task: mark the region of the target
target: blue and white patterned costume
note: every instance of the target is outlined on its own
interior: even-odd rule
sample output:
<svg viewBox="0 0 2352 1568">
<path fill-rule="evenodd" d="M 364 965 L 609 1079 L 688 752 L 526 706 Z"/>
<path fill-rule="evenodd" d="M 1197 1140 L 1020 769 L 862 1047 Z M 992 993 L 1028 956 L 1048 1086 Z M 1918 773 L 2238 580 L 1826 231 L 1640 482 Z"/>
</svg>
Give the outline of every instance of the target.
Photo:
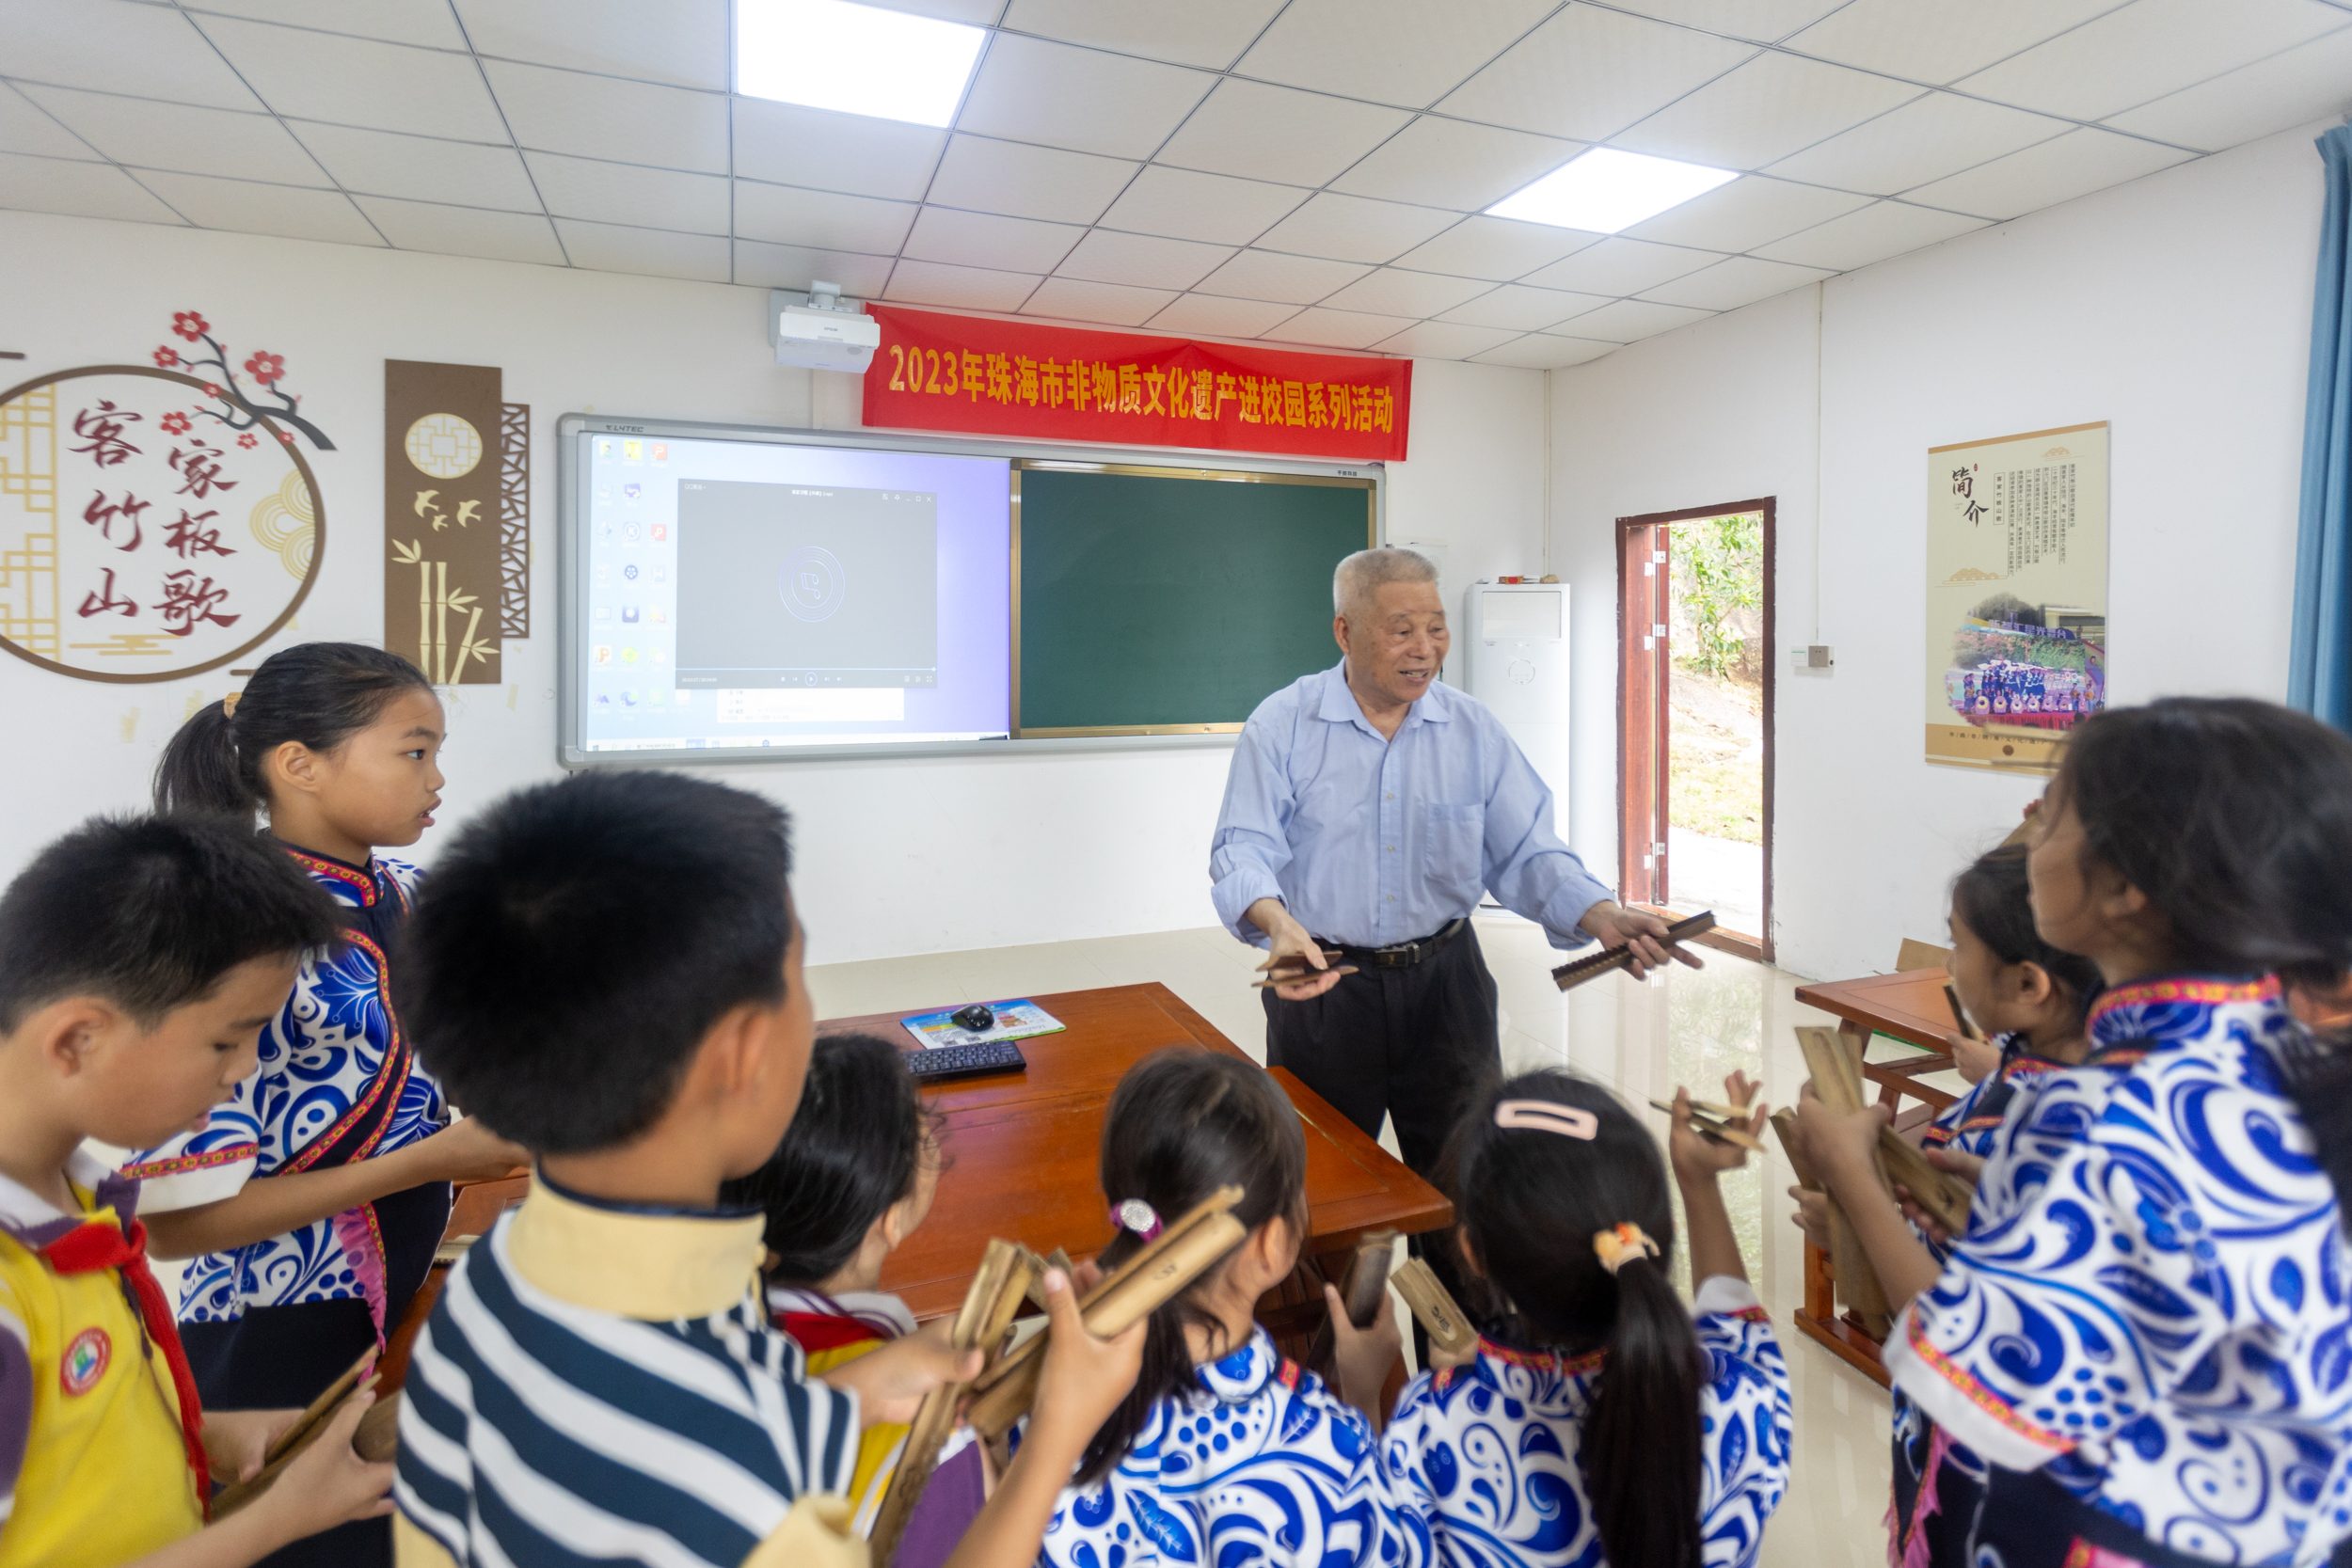
<svg viewBox="0 0 2352 1568">
<path fill-rule="evenodd" d="M 287 851 L 342 907 L 344 946 L 338 952 L 306 953 L 286 1007 L 262 1032 L 257 1068 L 210 1117 L 203 1130 L 133 1157 L 127 1171 L 143 1181 L 143 1208 L 150 1214 L 218 1202 L 233 1196 L 252 1179 L 335 1165 L 390 1153 L 438 1132 L 450 1117 L 441 1090 L 416 1059 L 390 1004 L 389 950 L 412 900 L 420 874 L 414 866 L 378 857 L 365 869 L 301 851 Z M 348 1299 L 366 1300 L 381 1335 L 403 1304 L 388 1301 L 385 1224 L 373 1204 L 189 1264 L 182 1294 L 181 1318 L 187 1323 L 231 1323 L 251 1310 Z M 447 1187 L 441 1186 L 441 1221 L 447 1220 Z M 430 1226 L 429 1212 L 403 1230 Z M 439 1235 L 425 1242 L 424 1264 Z"/>
<path fill-rule="evenodd" d="M 1128 1454 L 1098 1487 L 1066 1490 L 1045 1534 L 1039 1561 L 1054 1568 L 1139 1568 L 1152 1564 L 1214 1564 L 1217 1568 L 1311 1565 L 1320 1568 L 1418 1568 L 1432 1560 L 1429 1528 L 1421 1505 L 1402 1493 L 1381 1467 L 1375 1437 L 1361 1415 L 1278 1352 L 1263 1328 L 1232 1355 L 1196 1370 L 1197 1386 L 1159 1401 Z"/>
<path fill-rule="evenodd" d="M 1426 1499 L 1442 1562 L 1461 1568 L 1599 1568 L 1605 1561 L 1584 1491 L 1580 1448 L 1581 1426 L 1605 1367 L 1604 1352 L 1568 1359 L 1554 1353 L 1523 1351 L 1482 1340 L 1476 1361 L 1452 1371 L 1422 1374 L 1406 1389 L 1381 1444 L 1388 1469 Z M 1701 1520 L 1707 1568 L 1738 1568 L 1756 1560 L 1765 1522 L 1786 1493 L 1789 1472 L 1790 1387 L 1781 1348 L 1749 1283 L 1718 1275 L 1704 1282 L 1693 1304 L 1694 1325 L 1710 1371 L 1701 1396 L 1702 1459 Z"/>
<path fill-rule="evenodd" d="M 2339 1201 L 2282 1083 L 2281 1058 L 2302 1039 L 2276 982 L 2183 978 L 2142 982 L 2107 992 L 2091 1013 L 2092 1057 L 2080 1069 L 2051 1074 L 2002 1129 L 1970 1224 L 1933 1290 L 1914 1301 L 1886 1346 L 1894 1381 L 1942 1429 L 1997 1465 L 1970 1554 L 1987 1564 L 2067 1560 L 2069 1530 L 2041 1528 L 2041 1544 L 2016 1544 L 2023 1507 L 2002 1506 L 2002 1493 L 2074 1499 L 2079 1542 L 2123 1531 L 2183 1558 L 2234 1563 L 2318 1564 L 2352 1529 L 2352 1305 Z M 2019 1493 L 2027 1472 L 2038 1472 L 2057 1488 Z"/>
</svg>

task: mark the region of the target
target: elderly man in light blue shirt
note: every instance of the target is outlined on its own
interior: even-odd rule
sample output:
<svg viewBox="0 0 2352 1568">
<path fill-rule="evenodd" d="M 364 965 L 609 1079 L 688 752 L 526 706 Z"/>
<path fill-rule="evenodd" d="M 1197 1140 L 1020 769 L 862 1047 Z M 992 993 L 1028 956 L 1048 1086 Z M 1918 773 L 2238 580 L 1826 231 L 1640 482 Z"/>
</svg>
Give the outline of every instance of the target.
<svg viewBox="0 0 2352 1568">
<path fill-rule="evenodd" d="M 1381 547 L 1347 557 L 1334 576 L 1334 633 L 1344 659 L 1272 694 L 1250 716 L 1234 754 L 1210 863 L 1218 916 L 1238 938 L 1268 948 L 1267 971 L 1297 978 L 1266 991 L 1268 1065 L 1287 1067 L 1371 1135 L 1391 1116 L 1407 1164 L 1431 1171 L 1461 1098 L 1500 1058 L 1494 989 L 1469 919 L 1485 893 L 1543 927 L 1557 948 L 1597 941 L 1633 948 L 1637 974 L 1670 956 L 1695 966 L 1696 958 L 1663 943 L 1664 921 L 1621 906 L 1552 832 L 1552 795 L 1497 719 L 1480 703 L 1437 679 L 1450 639 L 1433 564 L 1411 550 Z"/>
</svg>

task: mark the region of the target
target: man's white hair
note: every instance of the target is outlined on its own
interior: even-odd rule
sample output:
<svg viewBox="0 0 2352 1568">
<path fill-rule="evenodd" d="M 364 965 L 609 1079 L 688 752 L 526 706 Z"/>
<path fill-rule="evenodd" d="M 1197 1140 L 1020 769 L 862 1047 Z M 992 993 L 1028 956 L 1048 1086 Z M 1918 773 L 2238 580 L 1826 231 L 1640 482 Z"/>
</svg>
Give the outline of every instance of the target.
<svg viewBox="0 0 2352 1568">
<path fill-rule="evenodd" d="M 1431 559 L 1407 547 L 1388 546 L 1360 550 L 1343 559 L 1335 571 L 1333 581 L 1334 614 L 1356 619 L 1359 610 L 1368 610 L 1378 589 L 1387 583 L 1399 582 L 1437 584 L 1439 576 Z"/>
</svg>

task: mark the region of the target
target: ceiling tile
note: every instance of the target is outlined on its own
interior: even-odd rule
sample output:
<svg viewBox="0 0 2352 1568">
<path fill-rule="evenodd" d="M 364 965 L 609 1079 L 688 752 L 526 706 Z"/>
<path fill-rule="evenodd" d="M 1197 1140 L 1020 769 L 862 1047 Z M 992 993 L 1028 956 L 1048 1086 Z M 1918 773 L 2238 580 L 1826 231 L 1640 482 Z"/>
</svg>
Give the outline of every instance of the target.
<svg viewBox="0 0 2352 1568">
<path fill-rule="evenodd" d="M 997 270 L 1041 274 L 1051 272 L 1088 231 L 1081 227 L 929 206 L 922 208 L 901 253 L 916 259 L 981 266 Z"/>
<path fill-rule="evenodd" d="M 2044 140 L 2068 129 L 2064 121 L 1946 92 L 1932 92 L 1772 165 L 1772 171 L 1788 178 L 1879 195 L 1895 194 Z"/>
<path fill-rule="evenodd" d="M 882 8 L 898 10 L 976 26 L 991 26 L 996 23 L 1003 8 L 1004 0 L 866 0 Z"/>
<path fill-rule="evenodd" d="M 1564 163 L 1583 148 L 1580 143 L 1422 115 L 1333 182 L 1332 190 L 1468 212 L 1487 207 Z"/>
<path fill-rule="evenodd" d="M 1218 80 L 1207 72 L 1014 35 L 1000 35 L 991 44 L 956 122 L 959 130 L 1127 158 L 1148 158 Z"/>
<path fill-rule="evenodd" d="M 354 198 L 385 238 L 397 248 L 499 260 L 561 265 L 566 261 L 548 218 L 538 214 L 484 211 L 471 208 L 373 197 Z"/>
<path fill-rule="evenodd" d="M 1371 271 L 1364 265 L 1246 249 L 1196 285 L 1200 293 L 1300 305 L 1311 304 Z"/>
<path fill-rule="evenodd" d="M 2003 220 L 2173 166 L 2193 156 L 2182 150 L 2093 128 L 2079 128 L 2065 135 L 1907 193 L 1910 198 L 1925 204 Z"/>
<path fill-rule="evenodd" d="M 1616 147 L 1726 168 L 1754 169 L 1867 119 L 1917 94 L 1918 89 L 1888 79 L 1785 55 L 1764 54 L 1669 106 L 1613 139 Z"/>
<path fill-rule="evenodd" d="M 1558 369 L 1584 363 L 1609 354 L 1621 345 L 1539 333 L 1535 333 L 1473 356 L 1475 362 L 1539 369 Z"/>
<path fill-rule="evenodd" d="M 1346 169 L 1411 119 L 1406 112 L 1262 83 L 1228 78 L 1210 94 L 1157 155 L 1158 162 L 1204 171 L 1319 187 Z"/>
<path fill-rule="evenodd" d="M 1043 279 L 1036 276 L 901 259 L 895 267 L 883 297 L 893 301 L 1005 311 L 1014 311 Z"/>
<path fill-rule="evenodd" d="M 88 161 L 101 158 L 96 150 L 9 85 L 0 81 L 0 151 Z"/>
<path fill-rule="evenodd" d="M 1576 4 L 1549 20 L 1439 103 L 1441 112 L 1525 130 L 1593 141 L 1611 136 L 1754 55 L 1753 45 L 1590 5 Z"/>
<path fill-rule="evenodd" d="M 1788 49 L 1851 66 L 1922 82 L 1946 84 L 2041 42 L 2115 7 L 2120 0 L 1966 0 L 1965 4 L 1922 5 L 1916 0 L 1854 0 L 1788 40 Z"/>
<path fill-rule="evenodd" d="M 1261 238 L 1260 245 L 1266 248 L 1333 259 L 1372 262 L 1388 261 L 1452 225 L 1454 214 L 1428 208 L 1405 205 L 1327 192 L 1315 196 Z"/>
<path fill-rule="evenodd" d="M 16 78 L 228 108 L 258 109 L 262 105 L 185 14 L 173 8 L 121 0 L 11 0 L 0 8 L 0 71 Z"/>
<path fill-rule="evenodd" d="M 930 198 L 946 205 L 1052 221 L 1091 223 L 1099 217 L 1136 171 L 1136 164 L 1080 152 L 1041 148 L 963 135 L 953 135 L 930 189 Z"/>
<path fill-rule="evenodd" d="M 1179 291 L 1191 287 L 1234 254 L 1232 246 L 1098 230 L 1080 241 L 1056 270 L 1064 277 Z"/>
<path fill-rule="evenodd" d="M 1617 0 L 1622 8 L 1724 35 L 1763 42 L 1775 42 L 1836 9 L 1845 0 Z"/>
<path fill-rule="evenodd" d="M 1867 197 L 1757 176 L 1745 176 L 1671 210 L 1627 231 L 1631 237 L 1727 252 L 1744 251 L 1867 204 Z"/>
<path fill-rule="evenodd" d="M 201 24 L 206 34 L 274 111 L 282 116 L 485 142 L 506 142 L 507 133 L 475 60 L 469 55 L 229 18 L 206 17 Z"/>
<path fill-rule="evenodd" d="M 1155 329 L 1182 333 L 1237 338 L 1253 338 L 1270 329 L 1295 313 L 1295 307 L 1289 304 L 1187 293 L 1180 296 L 1148 323 Z"/>
<path fill-rule="evenodd" d="M 1422 322 L 1371 346 L 1381 352 L 1432 358 L 1465 359 L 1477 353 L 1498 347 L 1518 336 L 1516 332 L 1506 329 L 1437 322 Z"/>
<path fill-rule="evenodd" d="M 642 0 L 453 0 L 474 51 L 480 55 L 723 92 L 731 82 L 727 0 L 662 0 L 657 20 L 650 18 Z"/>
<path fill-rule="evenodd" d="M 1711 252 L 1614 236 L 1584 249 L 1523 279 L 1532 284 L 1609 295 L 1632 294 L 1721 260 Z"/>
<path fill-rule="evenodd" d="M 874 254 L 896 254 L 905 240 L 917 212 L 917 205 L 841 194 L 811 191 L 739 180 L 735 182 L 734 232 L 739 237 L 805 247 Z"/>
<path fill-rule="evenodd" d="M 682 173 L 532 151 L 526 159 L 548 214 L 604 223 L 723 235 L 729 233 L 729 182 L 722 176 Z"/>
<path fill-rule="evenodd" d="M 1148 322 L 1177 296 L 1173 291 L 1133 287 L 1058 277 L 1047 277 L 1020 309 L 1020 313 L 1135 327 Z"/>
<path fill-rule="evenodd" d="M 123 171 L 107 165 L 0 152 L 0 207 L 103 218 L 178 225 L 182 221 L 167 206 Z"/>
<path fill-rule="evenodd" d="M 1597 242 L 1603 235 L 1477 214 L 1396 259 L 1394 264 L 1410 269 L 1485 278 L 1497 281 L 1511 279 Z"/>
<path fill-rule="evenodd" d="M 729 167 L 727 99 L 720 95 L 534 66 L 491 61 L 484 66 L 517 147 L 705 173 L 726 173 Z"/>
<path fill-rule="evenodd" d="M 923 196 L 947 139 L 946 131 L 769 101 L 734 98 L 734 171 L 739 176 L 811 188 L 836 190 L 897 199 L 918 199 Z"/>
<path fill-rule="evenodd" d="M 697 235 L 568 219 L 555 219 L 555 226 L 573 266 L 585 269 L 707 281 L 721 282 L 728 280 L 729 243 L 723 236 Z"/>
<path fill-rule="evenodd" d="M 1102 0 L 1012 0 L 1001 24 L 1007 28 L 1147 57 L 1218 70 L 1231 66 L 1280 8 L 1283 0 L 1186 0 L 1181 5 L 1154 4 L 1104 5 Z"/>
<path fill-rule="evenodd" d="M 1344 348 L 1364 348 L 1414 324 L 1410 319 L 1318 309 L 1304 309 L 1263 336 L 1268 340 Z"/>
<path fill-rule="evenodd" d="M 323 187 L 332 184 L 327 175 L 284 127 L 268 115 L 177 104 L 28 84 L 21 91 L 105 156 L 125 165 Z"/>
<path fill-rule="evenodd" d="M 2274 132 L 2352 109 L 2352 27 L 2112 117 L 2106 123 L 2122 130 L 2204 150 L 2219 150 Z"/>
<path fill-rule="evenodd" d="M 1620 299 L 1572 319 L 1571 324 L 1578 334 L 1600 341 L 1633 341 L 1709 318 L 1714 312 L 1641 300 Z"/>
<path fill-rule="evenodd" d="M 216 13 L 424 47 L 463 50 L 468 44 L 447 0 L 197 0 L 182 8 L 197 14 Z"/>
<path fill-rule="evenodd" d="M 1426 106 L 1468 77 L 1553 8 L 1557 0 L 1482 0 L 1474 6 L 1434 6 L 1422 0 L 1292 0 L 1235 68 L 1247 75 L 1299 87 L 1412 107 Z"/>
<path fill-rule="evenodd" d="M 1643 299 L 1721 311 L 1733 309 L 1834 275 L 1825 270 L 1742 256 L 1729 259 L 1646 292 Z"/>
<path fill-rule="evenodd" d="M 1962 81 L 1967 92 L 2076 119 L 2101 119 L 2344 25 L 2346 13 L 2319 0 L 2234 0 L 2220 6 L 2206 0 L 2137 0 Z"/>
<path fill-rule="evenodd" d="M 150 172 L 140 175 L 141 182 L 198 227 L 375 246 L 384 243 L 348 197 L 339 192 L 297 188 L 190 174 Z"/>
<path fill-rule="evenodd" d="M 1506 283 L 1441 314 L 1440 320 L 1527 331 L 1561 325 L 1572 317 L 1611 302 L 1604 296 Z"/>
<path fill-rule="evenodd" d="M 1319 302 L 1329 308 L 1418 318 L 1435 316 L 1487 292 L 1490 285 L 1485 281 L 1382 267 Z"/>
<path fill-rule="evenodd" d="M 1099 222 L 1111 229 L 1231 245 L 1246 245 L 1301 203 L 1311 193 L 1303 189 L 1148 164 Z"/>
<path fill-rule="evenodd" d="M 740 284 L 806 291 L 815 280 L 834 282 L 847 294 L 861 299 L 876 297 L 887 280 L 893 266 L 892 258 L 854 255 L 737 240 L 734 246 L 735 281 Z"/>
<path fill-rule="evenodd" d="M 1847 271 L 1928 245 L 1987 225 L 1980 219 L 1895 201 L 1881 201 L 1757 249 L 1764 258 Z"/>
<path fill-rule="evenodd" d="M 346 191 L 528 212 L 539 211 L 541 203 L 520 156 L 509 146 L 489 146 L 398 134 L 296 121 L 289 127 Z"/>
</svg>

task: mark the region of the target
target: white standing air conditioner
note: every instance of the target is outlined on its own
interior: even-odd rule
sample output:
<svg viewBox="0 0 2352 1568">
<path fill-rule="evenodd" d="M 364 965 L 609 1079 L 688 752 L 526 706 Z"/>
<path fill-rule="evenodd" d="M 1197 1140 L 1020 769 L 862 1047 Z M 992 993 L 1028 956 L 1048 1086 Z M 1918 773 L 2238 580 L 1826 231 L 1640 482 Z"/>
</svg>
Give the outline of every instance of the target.
<svg viewBox="0 0 2352 1568">
<path fill-rule="evenodd" d="M 1464 688 L 1500 719 L 1555 797 L 1555 832 L 1565 832 L 1564 814 L 1569 787 L 1570 729 L 1569 587 L 1564 583 L 1499 583 L 1483 579 L 1470 586 Z"/>
<path fill-rule="evenodd" d="M 862 374 L 880 345 L 880 325 L 856 301 L 843 303 L 837 284 L 817 281 L 807 295 L 781 290 L 770 292 L 769 333 L 778 364 Z"/>
</svg>

